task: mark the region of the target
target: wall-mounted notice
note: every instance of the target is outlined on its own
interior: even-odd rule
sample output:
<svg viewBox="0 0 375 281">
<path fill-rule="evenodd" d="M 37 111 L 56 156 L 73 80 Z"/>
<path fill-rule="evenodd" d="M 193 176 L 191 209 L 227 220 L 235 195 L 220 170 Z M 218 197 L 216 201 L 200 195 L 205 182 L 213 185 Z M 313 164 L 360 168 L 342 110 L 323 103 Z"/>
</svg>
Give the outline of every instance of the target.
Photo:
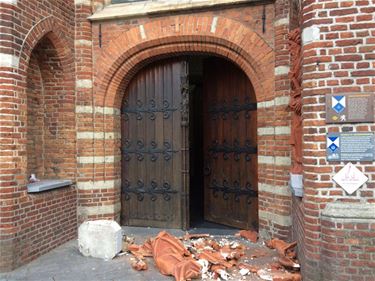
<svg viewBox="0 0 375 281">
<path fill-rule="evenodd" d="M 328 161 L 350 161 L 354 162 L 359 161 L 374 161 L 374 133 L 359 133 L 356 132 L 352 133 L 327 133 L 327 144 L 326 148 L 327 158 Z"/>
<path fill-rule="evenodd" d="M 368 181 L 368 178 L 359 170 L 351 163 L 349 161 L 333 178 L 333 180 L 345 190 L 348 194 L 352 194 L 353 193 L 358 189 L 366 182 Z"/>
<path fill-rule="evenodd" d="M 326 123 L 359 123 L 374 122 L 374 94 L 370 93 L 362 94 L 364 93 L 352 93 L 350 94 L 330 94 L 326 95 Z"/>
</svg>

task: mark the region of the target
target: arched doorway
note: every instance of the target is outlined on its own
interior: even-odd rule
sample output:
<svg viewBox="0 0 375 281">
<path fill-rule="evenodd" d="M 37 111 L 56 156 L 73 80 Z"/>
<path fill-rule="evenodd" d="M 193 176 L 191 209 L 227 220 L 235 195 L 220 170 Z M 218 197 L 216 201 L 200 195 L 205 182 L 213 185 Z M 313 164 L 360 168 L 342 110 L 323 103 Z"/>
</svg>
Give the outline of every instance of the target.
<svg viewBox="0 0 375 281">
<path fill-rule="evenodd" d="M 157 61 L 141 69 L 134 77 L 126 89 L 122 106 L 122 202 L 121 223 L 127 225 L 185 228 L 201 220 L 242 228 L 256 228 L 258 221 L 257 179 L 257 140 L 256 99 L 253 86 L 243 71 L 231 62 L 219 57 L 199 56 L 187 57 Z"/>
</svg>

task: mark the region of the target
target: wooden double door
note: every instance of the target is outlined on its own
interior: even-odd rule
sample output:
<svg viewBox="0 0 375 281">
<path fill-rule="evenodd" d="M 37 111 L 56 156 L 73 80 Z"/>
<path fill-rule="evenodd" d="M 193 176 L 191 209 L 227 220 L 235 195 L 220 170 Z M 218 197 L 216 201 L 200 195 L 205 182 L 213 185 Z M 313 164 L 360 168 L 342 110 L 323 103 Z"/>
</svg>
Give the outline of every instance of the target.
<svg viewBox="0 0 375 281">
<path fill-rule="evenodd" d="M 208 221 L 240 228 L 255 228 L 258 220 L 257 181 L 256 102 L 253 88 L 247 76 L 235 65 L 223 59 L 211 58 L 203 60 L 202 86 L 200 91 L 194 90 L 195 86 L 189 83 L 189 62 L 185 60 L 165 60 L 150 65 L 141 70 L 133 79 L 126 91 L 122 108 L 122 188 L 121 199 L 122 203 L 121 222 L 125 225 L 188 229 L 190 222 L 190 202 L 196 200 L 203 200 L 203 219 Z M 200 150 L 193 147 L 195 134 L 191 134 L 191 120 L 198 118 L 201 125 L 202 140 Z M 199 113 L 191 108 L 194 95 L 201 95 Z M 201 198 L 195 198 L 190 195 L 192 190 L 200 190 Z M 197 167 L 201 167 L 201 173 L 190 173 Z M 192 175 L 202 175 L 200 179 L 192 178 Z M 202 153 L 201 157 L 195 157 L 197 153 Z"/>
</svg>

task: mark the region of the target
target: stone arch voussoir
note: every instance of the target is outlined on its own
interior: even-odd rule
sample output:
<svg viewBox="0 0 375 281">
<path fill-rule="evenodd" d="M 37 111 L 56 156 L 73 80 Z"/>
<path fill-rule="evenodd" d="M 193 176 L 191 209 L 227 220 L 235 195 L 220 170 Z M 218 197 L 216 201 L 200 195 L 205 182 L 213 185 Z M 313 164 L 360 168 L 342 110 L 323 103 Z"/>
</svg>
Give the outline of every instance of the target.
<svg viewBox="0 0 375 281">
<path fill-rule="evenodd" d="M 31 54 L 39 42 L 46 37 L 47 37 L 55 48 L 65 73 L 73 79 L 73 59 L 74 59 L 72 50 L 71 50 L 69 42 L 66 40 L 67 36 L 58 22 L 53 16 L 49 16 L 44 18 L 32 27 L 24 39 L 20 51 L 19 72 L 26 73 Z"/>
<path fill-rule="evenodd" d="M 239 66 L 247 75 L 253 84 L 258 100 L 262 99 L 264 92 L 269 90 L 269 77 L 274 68 L 274 59 L 273 50 L 259 35 L 249 28 L 238 22 L 227 18 L 217 17 L 216 26 L 211 26 L 214 17 L 196 17 L 180 16 L 177 21 L 165 20 L 153 21 L 142 26 L 135 27 L 124 33 L 111 42 L 98 59 L 95 85 L 98 101 L 102 98 L 101 105 L 119 108 L 122 98 L 123 90 L 134 75 L 142 66 L 154 60 L 167 56 L 174 56 L 183 54 L 202 53 L 215 55 L 227 58 Z"/>
</svg>

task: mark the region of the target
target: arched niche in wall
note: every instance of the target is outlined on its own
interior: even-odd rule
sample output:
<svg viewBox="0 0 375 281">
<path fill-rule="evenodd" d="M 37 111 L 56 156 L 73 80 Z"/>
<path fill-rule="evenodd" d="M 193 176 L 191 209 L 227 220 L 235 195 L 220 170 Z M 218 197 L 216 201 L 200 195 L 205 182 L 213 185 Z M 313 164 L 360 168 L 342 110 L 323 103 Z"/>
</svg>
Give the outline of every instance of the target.
<svg viewBox="0 0 375 281">
<path fill-rule="evenodd" d="M 54 37 L 52 33 L 47 33 L 36 45 L 30 55 L 27 71 L 26 82 L 27 112 L 27 143 L 26 147 L 27 161 L 27 175 L 34 174 L 41 179 L 51 179 L 70 178 L 74 177 L 75 168 L 75 141 L 74 88 L 71 73 L 67 73 L 68 58 L 60 55 L 60 53 L 54 42 Z"/>
</svg>

